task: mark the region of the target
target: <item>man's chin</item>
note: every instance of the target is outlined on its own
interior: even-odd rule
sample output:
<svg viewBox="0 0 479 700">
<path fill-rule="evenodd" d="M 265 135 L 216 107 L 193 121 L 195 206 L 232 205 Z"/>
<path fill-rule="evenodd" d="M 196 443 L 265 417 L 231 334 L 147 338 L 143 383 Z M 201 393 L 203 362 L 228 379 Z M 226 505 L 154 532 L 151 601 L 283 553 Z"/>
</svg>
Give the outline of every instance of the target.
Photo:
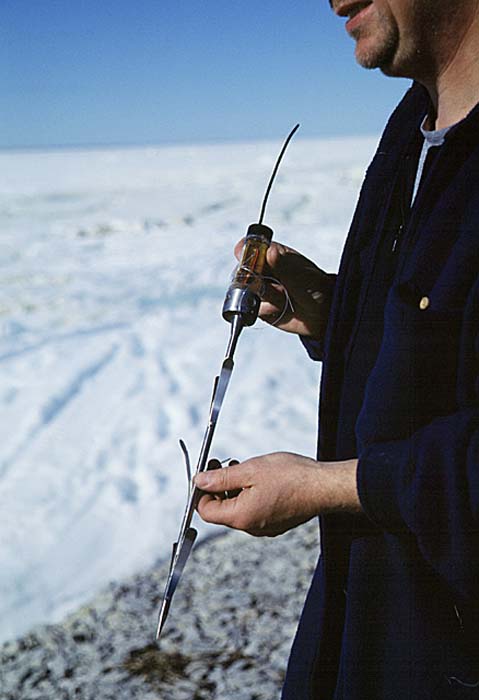
<svg viewBox="0 0 479 700">
<path fill-rule="evenodd" d="M 395 69 L 393 57 L 386 56 L 382 55 L 380 56 L 373 54 L 365 54 L 357 51 L 355 55 L 357 63 L 363 68 L 370 70 L 379 69 L 381 72 L 390 77 L 395 77 L 400 75 Z"/>
<path fill-rule="evenodd" d="M 379 43 L 372 38 L 362 37 L 357 39 L 355 51 L 355 57 L 358 64 L 362 67 L 369 70 L 375 69 L 379 69 L 387 75 L 395 75 L 394 66 L 397 49 L 397 41 L 395 36 L 391 36 L 384 39 L 383 43 Z"/>
</svg>

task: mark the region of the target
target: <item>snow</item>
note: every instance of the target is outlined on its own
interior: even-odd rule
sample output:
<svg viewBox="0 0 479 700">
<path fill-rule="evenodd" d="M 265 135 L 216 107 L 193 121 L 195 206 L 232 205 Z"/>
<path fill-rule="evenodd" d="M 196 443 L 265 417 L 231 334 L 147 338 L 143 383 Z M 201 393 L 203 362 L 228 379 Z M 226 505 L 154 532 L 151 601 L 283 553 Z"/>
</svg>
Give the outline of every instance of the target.
<svg viewBox="0 0 479 700">
<path fill-rule="evenodd" d="M 263 143 L 139 148 L 135 149 L 0 153 L 0 402 L 3 416 L 0 427 L 0 640 L 17 636 L 39 622 L 57 620 L 105 584 L 145 568 L 169 554 L 186 500 L 186 474 L 177 439 L 184 438 L 195 462 L 205 426 L 213 379 L 222 361 L 229 329 L 221 317 L 221 306 L 233 266 L 232 247 L 258 215 L 262 196 L 281 143 Z M 241 459 L 278 449 L 314 455 L 319 364 L 310 362 L 298 340 L 260 323 L 241 335 L 235 367 L 211 453 L 221 459 L 231 456 Z M 364 172 L 377 142 L 372 138 L 292 142 L 271 195 L 265 221 L 275 230 L 275 238 L 295 247 L 326 269 L 335 271 Z M 202 535 L 212 529 L 200 524 Z"/>
</svg>

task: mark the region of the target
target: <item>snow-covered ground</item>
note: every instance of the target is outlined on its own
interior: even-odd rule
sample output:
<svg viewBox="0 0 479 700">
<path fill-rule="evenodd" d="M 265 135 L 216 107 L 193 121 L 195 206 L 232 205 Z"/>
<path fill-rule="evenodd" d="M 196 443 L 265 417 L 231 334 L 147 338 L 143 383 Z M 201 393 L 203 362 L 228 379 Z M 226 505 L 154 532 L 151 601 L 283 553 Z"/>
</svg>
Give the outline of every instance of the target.
<svg viewBox="0 0 479 700">
<path fill-rule="evenodd" d="M 107 582 L 144 568 L 170 553 L 186 498 L 186 476 L 177 438 L 184 438 L 195 462 L 205 425 L 213 380 L 223 358 L 229 328 L 221 318 L 221 304 L 234 264 L 231 249 L 250 223 L 257 220 L 261 200 L 280 142 L 92 151 L 0 153 L 0 408 L 0 640 L 16 636 L 38 622 L 56 620 Z M 314 455 L 319 365 L 310 362 L 297 339 L 259 324 L 243 333 L 238 349 L 235 369 L 212 450 L 214 456 L 242 458 L 278 449 Z M 376 138 L 292 142 L 272 193 L 265 221 L 274 228 L 276 239 L 299 249 L 328 270 L 337 269 L 341 249 L 367 162 L 375 148 Z"/>
</svg>

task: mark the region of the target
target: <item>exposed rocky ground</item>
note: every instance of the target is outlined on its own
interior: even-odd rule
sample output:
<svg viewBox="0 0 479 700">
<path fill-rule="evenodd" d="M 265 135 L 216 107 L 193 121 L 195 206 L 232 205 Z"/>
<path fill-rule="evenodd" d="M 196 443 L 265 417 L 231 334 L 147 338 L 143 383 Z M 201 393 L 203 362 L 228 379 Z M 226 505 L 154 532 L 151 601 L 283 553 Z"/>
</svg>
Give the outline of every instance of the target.
<svg viewBox="0 0 479 700">
<path fill-rule="evenodd" d="M 163 563 L 148 573 L 140 574 L 125 582 L 112 584 L 89 604 L 81 608 L 60 624 L 39 627 L 20 639 L 4 644 L 0 649 L 0 700 L 7 700 L 200 700 L 273 700 L 279 697 L 290 646 L 318 552 L 318 527 L 314 522 L 274 539 L 255 539 L 239 533 L 227 533 L 197 546 L 187 566 L 173 602 L 169 617 L 159 645 L 154 642 L 158 609 L 166 580 L 167 564 Z"/>
</svg>

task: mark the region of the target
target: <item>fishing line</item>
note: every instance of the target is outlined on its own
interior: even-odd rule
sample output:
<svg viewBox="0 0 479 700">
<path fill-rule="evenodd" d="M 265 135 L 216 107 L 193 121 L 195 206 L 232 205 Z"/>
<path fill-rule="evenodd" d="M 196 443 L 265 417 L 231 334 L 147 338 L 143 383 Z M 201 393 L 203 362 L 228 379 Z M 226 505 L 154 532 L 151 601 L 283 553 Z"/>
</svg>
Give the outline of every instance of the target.
<svg viewBox="0 0 479 700">
<path fill-rule="evenodd" d="M 247 273 L 256 280 L 258 280 L 261 284 L 260 297 L 264 296 L 266 287 L 265 282 L 268 281 L 277 285 L 279 291 L 283 293 L 285 298 L 285 302 L 279 316 L 275 321 L 270 323 L 271 326 L 277 326 L 289 310 L 294 313 L 295 309 L 287 288 L 280 280 L 271 276 L 259 274 L 244 264 L 236 267 L 233 275 L 239 270 L 243 271 Z M 255 330 L 261 330 L 259 327 Z"/>
<path fill-rule="evenodd" d="M 282 291 L 285 297 L 285 303 L 283 308 L 278 319 L 269 325 L 275 326 L 279 324 L 279 323 L 287 312 L 289 308 L 293 314 L 295 309 L 288 291 L 285 285 L 279 280 L 273 277 L 268 276 L 264 276 L 263 279 L 270 281 L 278 285 L 280 291 Z"/>
</svg>

